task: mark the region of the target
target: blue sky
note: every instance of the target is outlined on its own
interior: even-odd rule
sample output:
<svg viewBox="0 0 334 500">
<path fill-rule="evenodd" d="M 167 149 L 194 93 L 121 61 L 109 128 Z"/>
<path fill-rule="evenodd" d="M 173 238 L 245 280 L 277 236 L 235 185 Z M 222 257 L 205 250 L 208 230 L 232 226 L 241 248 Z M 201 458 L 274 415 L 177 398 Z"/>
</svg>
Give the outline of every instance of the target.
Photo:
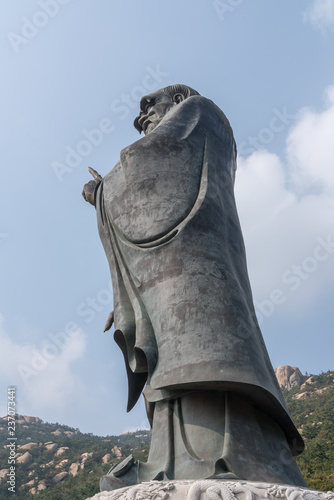
<svg viewBox="0 0 334 500">
<path fill-rule="evenodd" d="M 130 414 L 125 413 L 127 385 L 122 357 L 110 333 L 102 334 L 104 323 L 112 308 L 110 276 L 107 263 L 97 232 L 95 210 L 81 198 L 82 187 L 90 178 L 87 167 L 92 166 L 104 176 L 117 163 L 121 149 L 139 138 L 132 124 L 141 94 L 175 83 L 187 83 L 220 106 L 231 122 L 239 150 L 236 196 L 247 251 L 249 272 L 261 327 L 274 367 L 284 363 L 300 367 L 302 372 L 317 373 L 333 368 L 334 218 L 334 63 L 334 0 L 309 0 L 304 2 L 249 0 L 155 2 L 151 0 L 114 2 L 106 0 L 19 0 L 0 4 L 2 78 L 0 82 L 2 167 L 0 227 L 0 326 L 1 414 L 6 414 L 6 386 L 17 385 L 17 411 L 52 422 L 57 421 L 97 434 L 115 434 L 147 425 L 142 401 Z"/>
</svg>

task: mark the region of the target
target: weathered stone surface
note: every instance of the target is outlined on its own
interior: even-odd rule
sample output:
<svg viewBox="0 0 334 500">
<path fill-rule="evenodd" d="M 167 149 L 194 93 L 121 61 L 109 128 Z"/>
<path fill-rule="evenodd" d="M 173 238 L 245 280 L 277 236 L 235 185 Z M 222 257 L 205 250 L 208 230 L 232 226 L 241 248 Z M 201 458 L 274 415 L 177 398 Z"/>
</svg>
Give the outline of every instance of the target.
<svg viewBox="0 0 334 500">
<path fill-rule="evenodd" d="M 40 418 L 31 416 L 19 415 L 17 415 L 17 424 L 33 423 L 37 423 L 41 422 Z"/>
<path fill-rule="evenodd" d="M 66 467 L 64 466 L 68 463 L 68 459 L 65 459 L 63 460 L 54 467 L 57 468 L 61 468 Z"/>
<path fill-rule="evenodd" d="M 69 437 L 71 437 L 76 434 L 77 434 L 77 431 L 73 432 L 74 431 L 64 431 L 64 434 Z"/>
<path fill-rule="evenodd" d="M 0 472 L 0 481 L 7 478 L 6 477 L 6 476 L 9 471 L 9 469 L 1 469 Z"/>
<path fill-rule="evenodd" d="M 63 471 L 65 472 L 61 472 L 55 475 L 53 479 L 54 482 L 57 483 L 65 479 L 69 474 L 70 473 Z"/>
<path fill-rule="evenodd" d="M 56 451 L 58 448 L 58 444 L 56 443 L 52 443 L 53 442 L 49 443 L 46 443 L 45 446 L 46 450 L 49 451 Z"/>
<path fill-rule="evenodd" d="M 109 463 L 112 457 L 112 455 L 111 454 L 107 454 L 103 456 L 102 459 L 102 463 L 107 464 L 105 463 Z"/>
<path fill-rule="evenodd" d="M 296 394 L 292 396 L 292 399 L 297 399 L 295 400 L 303 399 L 307 399 L 310 395 L 310 393 L 308 392 L 304 392 L 302 393 Z"/>
<path fill-rule="evenodd" d="M 314 377 L 312 376 L 308 378 L 307 379 L 301 386 L 301 389 L 306 389 L 309 385 L 314 383 Z"/>
<path fill-rule="evenodd" d="M 293 399 L 306 399 L 312 395 L 313 394 L 318 394 L 320 395 L 327 391 L 329 388 L 330 390 L 330 386 L 329 386 L 319 389 L 315 389 L 315 390 L 311 392 L 307 391 L 297 394 L 293 395 L 292 398 Z"/>
<path fill-rule="evenodd" d="M 111 451 L 114 456 L 114 457 L 119 458 L 123 457 L 122 456 L 122 452 L 120 447 L 118 447 L 115 445 L 112 449 Z"/>
<path fill-rule="evenodd" d="M 334 492 L 324 492 L 287 485 L 255 482 L 237 481 L 202 480 L 198 481 L 177 481 L 165 482 L 153 481 L 130 487 L 124 488 L 111 492 L 103 491 L 86 500 L 127 500 L 131 499 L 144 500 L 155 500 L 157 499 L 170 500 L 274 500 L 278 499 L 283 500 L 334 500 Z"/>
<path fill-rule="evenodd" d="M 65 446 L 64 447 L 60 447 L 55 454 L 57 456 L 59 456 L 66 452 L 69 448 L 70 447 Z"/>
<path fill-rule="evenodd" d="M 34 479 L 24 484 L 19 488 L 21 489 L 28 488 L 33 486 L 35 482 Z"/>
<path fill-rule="evenodd" d="M 27 452 L 17 458 L 16 461 L 17 464 L 28 464 L 32 462 L 33 460 L 33 458 L 31 454 L 27 451 Z"/>
<path fill-rule="evenodd" d="M 24 445 L 20 446 L 17 447 L 21 450 L 30 450 L 34 449 L 38 447 L 38 444 L 34 442 L 31 442 Z"/>
<path fill-rule="evenodd" d="M 93 456 L 93 452 L 86 452 L 82 454 L 81 455 L 81 461 L 80 468 L 83 469 L 84 469 L 86 461 Z"/>
<path fill-rule="evenodd" d="M 46 489 L 46 487 L 45 480 L 43 480 L 39 482 L 37 487 L 37 491 L 41 491 Z"/>
<path fill-rule="evenodd" d="M 78 472 L 80 465 L 80 463 L 78 462 L 74 462 L 76 463 L 72 463 L 69 469 L 69 473 L 73 476 L 76 476 Z"/>
<path fill-rule="evenodd" d="M 57 429 L 57 430 L 50 433 L 56 436 L 58 436 L 62 434 L 62 431 L 60 429 Z"/>
<path fill-rule="evenodd" d="M 275 369 L 275 373 L 280 386 L 290 391 L 293 387 L 302 385 L 306 378 L 307 377 L 303 376 L 298 367 L 292 367 L 288 365 L 281 365 Z"/>
</svg>

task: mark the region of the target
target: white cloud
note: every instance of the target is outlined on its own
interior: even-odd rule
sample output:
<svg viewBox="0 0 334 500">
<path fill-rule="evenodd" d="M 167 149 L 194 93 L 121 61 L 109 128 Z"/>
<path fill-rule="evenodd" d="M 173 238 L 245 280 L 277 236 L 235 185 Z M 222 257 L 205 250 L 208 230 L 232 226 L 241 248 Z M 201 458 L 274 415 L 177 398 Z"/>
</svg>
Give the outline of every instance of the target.
<svg viewBox="0 0 334 500">
<path fill-rule="evenodd" d="M 327 90 L 327 105 L 325 110 L 319 113 L 306 109 L 302 110 L 296 122 L 291 128 L 286 141 L 287 147 L 287 157 L 284 163 L 278 156 L 267 151 L 258 151 L 246 158 L 239 157 L 236 187 L 236 197 L 245 240 L 252 286 L 255 300 L 259 302 L 269 299 L 273 289 L 280 289 L 284 299 L 276 310 L 282 314 L 293 311 L 299 313 L 304 307 L 310 307 L 318 300 L 323 291 L 334 285 L 334 248 L 330 247 L 334 239 L 333 215 L 334 211 L 334 143 L 333 139 L 334 121 L 334 88 L 330 86 Z"/>
<path fill-rule="evenodd" d="M 318 29 L 323 30 L 327 27 L 334 24 L 334 0 L 313 0 L 313 2 L 308 9 L 304 12 L 303 17 L 304 22 L 311 22 L 312 26 Z"/>
<path fill-rule="evenodd" d="M 317 113 L 308 109 L 301 110 L 299 119 L 290 132 L 287 141 L 287 150 L 289 162 L 292 167 L 293 180 L 296 187 L 299 184 L 303 188 L 307 188 L 313 185 L 319 188 L 322 193 L 334 193 L 334 165 L 333 161 L 334 157 L 334 86 L 329 86 L 326 92 L 327 109 L 321 113 Z"/>
<path fill-rule="evenodd" d="M 85 336 L 80 328 L 73 329 L 70 336 L 64 332 L 52 338 L 47 337 L 37 346 L 29 344 L 22 345 L 14 342 L 3 328 L 3 319 L 0 315 L 0 341 L 1 345 L 0 356 L 0 378 L 9 385 L 15 385 L 18 390 L 18 412 L 29 412 L 34 415 L 46 412 L 61 411 L 71 399 L 74 392 L 81 388 L 81 383 L 79 379 L 71 370 L 71 364 L 83 355 L 86 343 Z M 1 408 L 2 413 L 6 413 L 6 408 Z"/>
</svg>

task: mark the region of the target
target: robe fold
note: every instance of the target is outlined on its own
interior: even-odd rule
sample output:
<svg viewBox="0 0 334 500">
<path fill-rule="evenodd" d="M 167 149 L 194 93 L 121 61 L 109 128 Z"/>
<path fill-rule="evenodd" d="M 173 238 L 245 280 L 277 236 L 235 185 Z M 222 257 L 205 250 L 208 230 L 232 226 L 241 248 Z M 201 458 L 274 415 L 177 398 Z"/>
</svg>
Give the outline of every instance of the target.
<svg viewBox="0 0 334 500">
<path fill-rule="evenodd" d="M 226 391 L 245 396 L 258 410 L 271 417 L 283 431 L 293 453 L 298 454 L 303 450 L 303 442 L 290 417 L 271 364 L 256 317 L 247 270 L 245 250 L 235 202 L 233 189 L 236 166 L 236 154 L 232 131 L 224 114 L 213 102 L 201 96 L 192 96 L 172 108 L 151 133 L 122 150 L 119 163 L 105 176 L 98 189 L 96 203 L 99 232 L 110 265 L 114 296 L 115 340 L 123 351 L 129 382 L 129 409 L 134 406 L 146 383 L 144 394 L 150 403 L 176 398 L 194 391 Z"/>
</svg>

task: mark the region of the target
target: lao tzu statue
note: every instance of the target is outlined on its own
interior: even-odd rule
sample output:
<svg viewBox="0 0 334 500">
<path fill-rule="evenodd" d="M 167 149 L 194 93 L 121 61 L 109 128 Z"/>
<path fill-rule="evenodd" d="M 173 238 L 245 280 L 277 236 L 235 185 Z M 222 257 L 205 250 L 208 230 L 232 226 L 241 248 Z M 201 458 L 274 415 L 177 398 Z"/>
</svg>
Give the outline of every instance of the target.
<svg viewBox="0 0 334 500">
<path fill-rule="evenodd" d="M 301 485 L 306 485 L 293 457 L 303 451 L 303 442 L 290 417 L 276 378 L 256 319 L 247 269 L 245 251 L 233 190 L 236 167 L 236 147 L 231 127 L 223 112 L 211 101 L 185 85 L 173 85 L 143 97 L 140 103 L 140 113 L 133 125 L 146 135 L 121 151 L 120 160 L 103 179 L 93 170 L 94 179 L 84 186 L 84 199 L 96 206 L 99 233 L 109 262 L 114 294 L 114 312 L 108 327 L 114 319 L 115 329 L 114 337 L 123 354 L 129 383 L 128 412 L 143 392 L 151 428 L 151 445 L 147 463 L 141 463 L 130 456 L 111 470 L 101 481 L 101 489 L 114 489 L 144 481 L 169 479 L 233 478 Z"/>
</svg>

